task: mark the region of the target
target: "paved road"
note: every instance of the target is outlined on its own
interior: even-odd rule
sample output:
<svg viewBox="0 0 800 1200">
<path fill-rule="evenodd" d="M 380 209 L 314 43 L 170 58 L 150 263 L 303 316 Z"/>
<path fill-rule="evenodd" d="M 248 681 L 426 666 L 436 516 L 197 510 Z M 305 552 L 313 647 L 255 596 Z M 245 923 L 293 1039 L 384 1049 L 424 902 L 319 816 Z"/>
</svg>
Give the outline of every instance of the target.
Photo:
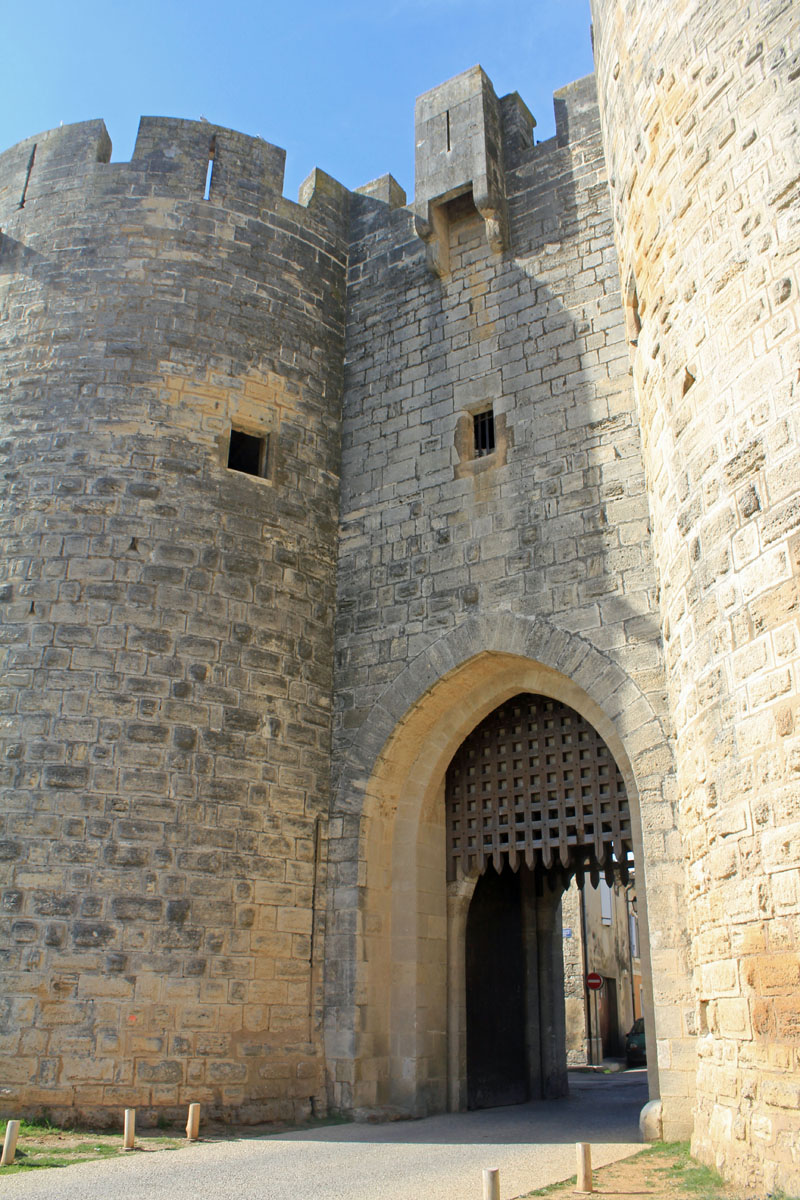
<svg viewBox="0 0 800 1200">
<path fill-rule="evenodd" d="M 270 1136 L 250 1136 L 236 1141 L 201 1142 L 176 1152 L 137 1154 L 60 1169 L 46 1169 L 0 1179 L 0 1197 L 33 1200 L 282 1200 L 481 1200 L 483 1167 L 499 1167 L 502 1200 L 507 1200 L 575 1174 L 575 1141 L 590 1141 L 595 1167 L 627 1156 L 639 1149 L 638 1114 L 647 1097 L 644 1070 L 614 1075 L 572 1075 L 569 1099 L 381 1125 L 343 1125 Z"/>
</svg>

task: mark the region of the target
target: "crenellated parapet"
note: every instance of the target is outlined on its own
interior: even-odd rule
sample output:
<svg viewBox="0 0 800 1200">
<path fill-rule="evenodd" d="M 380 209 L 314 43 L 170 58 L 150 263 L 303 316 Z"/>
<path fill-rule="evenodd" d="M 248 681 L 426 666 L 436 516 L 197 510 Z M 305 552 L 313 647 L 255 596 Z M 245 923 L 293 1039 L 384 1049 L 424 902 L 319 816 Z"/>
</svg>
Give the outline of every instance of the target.
<svg viewBox="0 0 800 1200">
<path fill-rule="evenodd" d="M 101 198 L 116 195 L 134 197 L 154 196 L 186 201 L 199 200 L 240 213 L 260 215 L 292 204 L 283 197 L 285 150 L 263 140 L 206 122 L 163 117 L 142 117 L 131 162 L 111 162 L 111 140 L 101 119 L 64 126 L 33 136 L 0 154 L 0 220 L 8 222 L 18 210 L 62 191 L 81 190 L 88 204 L 91 197 Z M 330 196 L 337 196 L 339 236 L 345 229 L 347 189 L 325 175 L 326 213 L 323 225 L 333 217 L 337 226 L 337 215 L 330 211 Z M 317 171 L 303 185 L 300 206 L 314 213 L 316 187 L 313 180 L 325 174 Z"/>
</svg>

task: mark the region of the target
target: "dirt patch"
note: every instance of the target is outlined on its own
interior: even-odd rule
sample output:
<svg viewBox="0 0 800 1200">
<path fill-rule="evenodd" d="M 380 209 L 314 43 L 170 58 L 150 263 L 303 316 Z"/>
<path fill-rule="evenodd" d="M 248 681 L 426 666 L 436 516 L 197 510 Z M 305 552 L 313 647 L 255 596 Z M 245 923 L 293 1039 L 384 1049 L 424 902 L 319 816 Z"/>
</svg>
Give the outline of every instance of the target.
<svg viewBox="0 0 800 1200">
<path fill-rule="evenodd" d="M 640 1197 L 649 1200 L 743 1200 L 745 1194 L 727 1185 L 715 1171 L 700 1165 L 690 1158 L 687 1143 L 651 1146 L 630 1157 L 593 1171 L 594 1189 L 592 1195 L 608 1200 L 635 1200 Z M 575 1190 L 575 1178 L 567 1182 L 529 1194 L 531 1197 L 556 1196 L 571 1200 L 587 1200 L 587 1194 Z"/>
</svg>

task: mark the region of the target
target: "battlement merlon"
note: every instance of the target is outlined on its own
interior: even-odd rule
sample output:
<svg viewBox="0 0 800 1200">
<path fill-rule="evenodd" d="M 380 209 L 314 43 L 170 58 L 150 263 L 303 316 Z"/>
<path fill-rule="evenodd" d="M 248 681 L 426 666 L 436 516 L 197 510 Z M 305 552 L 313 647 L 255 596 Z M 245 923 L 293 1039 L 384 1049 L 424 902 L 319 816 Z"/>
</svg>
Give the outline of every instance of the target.
<svg viewBox="0 0 800 1200">
<path fill-rule="evenodd" d="M 257 204 L 264 194 L 282 194 L 286 151 L 260 138 L 250 136 L 206 122 L 164 117 L 141 117 L 132 163 L 142 163 L 151 177 L 160 176 L 163 182 L 173 184 L 176 189 L 203 194 L 209 162 L 213 165 L 208 199 L 225 206 L 238 199 L 248 199 Z"/>
<path fill-rule="evenodd" d="M 432 269 L 440 274 L 448 271 L 445 232 L 447 202 L 471 190 L 475 206 L 484 219 L 489 246 L 495 253 L 507 249 L 508 233 L 503 144 L 503 112 L 490 80 L 480 66 L 476 66 L 418 97 L 415 108 L 415 194 L 414 207 L 419 235 L 430 245 Z"/>
<path fill-rule="evenodd" d="M 557 90 L 553 96 L 557 146 L 563 147 L 600 131 L 600 119 L 595 74 L 589 74 Z"/>
<path fill-rule="evenodd" d="M 385 174 L 355 189 L 355 194 L 368 197 L 386 204 L 391 209 L 406 207 L 407 201 L 406 192 L 391 174 Z"/>
<path fill-rule="evenodd" d="M 103 120 L 97 119 L 54 128 L 25 139 L 0 154 L 0 213 L 5 213 L 24 206 L 27 201 L 39 195 L 55 191 L 69 180 L 83 176 L 87 170 L 94 170 L 98 164 L 108 164 L 111 156 L 111 141 Z"/>
</svg>

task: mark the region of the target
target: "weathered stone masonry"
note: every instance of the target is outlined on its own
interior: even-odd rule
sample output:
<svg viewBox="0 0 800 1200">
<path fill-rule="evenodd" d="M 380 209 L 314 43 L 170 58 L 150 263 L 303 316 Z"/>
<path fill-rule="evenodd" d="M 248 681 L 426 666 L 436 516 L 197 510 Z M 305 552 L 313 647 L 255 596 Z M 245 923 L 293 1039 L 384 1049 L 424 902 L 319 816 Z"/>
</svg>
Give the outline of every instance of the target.
<svg viewBox="0 0 800 1200">
<path fill-rule="evenodd" d="M 797 4 L 771 0 L 765 3 L 595 4 L 595 43 L 608 165 L 623 280 L 629 306 L 638 305 L 632 358 L 648 486 L 670 695 L 676 738 L 681 828 L 686 842 L 688 912 L 699 1006 L 698 1096 L 694 1140 L 696 1151 L 744 1183 L 796 1192 L 800 1186 L 800 1083 L 798 868 L 800 858 L 798 666 L 800 547 L 798 380 L 800 349 L 798 335 L 800 24 Z"/>
<path fill-rule="evenodd" d="M 113 1121 L 124 1104 L 176 1114 L 190 1099 L 238 1120 L 302 1117 L 334 1107 L 356 1115 L 419 1115 L 467 1104 L 465 933 L 475 873 L 446 881 L 444 777 L 457 748 L 484 718 L 519 692 L 550 697 L 581 713 L 610 748 L 625 782 L 635 850 L 651 1095 L 660 1097 L 665 1137 L 693 1136 L 697 1153 L 754 1188 L 799 1190 L 797 676 L 798 551 L 797 4 L 593 2 L 600 110 L 591 78 L 556 93 L 557 135 L 534 145 L 531 116 L 517 94 L 500 98 L 476 67 L 418 100 L 416 193 L 411 205 L 390 175 L 353 192 L 315 171 L 295 205 L 281 196 L 283 151 L 206 123 L 144 118 L 132 162 L 115 164 L 100 121 L 45 133 L 0 155 L 0 399 L 3 405 L 0 894 L 0 1108 Z M 228 467 L 231 433 L 251 438 L 257 474 Z"/>
<path fill-rule="evenodd" d="M 123 1104 L 172 1108 L 195 1096 L 221 1111 L 264 1117 L 306 1113 L 325 1087 L 319 1037 L 319 962 L 312 959 L 312 909 L 329 800 L 330 707 L 347 194 L 320 174 L 310 180 L 303 208 L 281 198 L 283 152 L 263 142 L 196 123 L 145 119 L 131 164 L 110 164 L 108 136 L 100 122 L 58 130 L 14 148 L 0 159 L 2 222 L 0 302 L 4 386 L 3 855 L 5 1097 L 99 1120 Z M 230 426 L 269 437 L 268 479 L 254 479 L 225 467 Z M 202 196 L 212 150 L 211 196 Z"/>
</svg>

